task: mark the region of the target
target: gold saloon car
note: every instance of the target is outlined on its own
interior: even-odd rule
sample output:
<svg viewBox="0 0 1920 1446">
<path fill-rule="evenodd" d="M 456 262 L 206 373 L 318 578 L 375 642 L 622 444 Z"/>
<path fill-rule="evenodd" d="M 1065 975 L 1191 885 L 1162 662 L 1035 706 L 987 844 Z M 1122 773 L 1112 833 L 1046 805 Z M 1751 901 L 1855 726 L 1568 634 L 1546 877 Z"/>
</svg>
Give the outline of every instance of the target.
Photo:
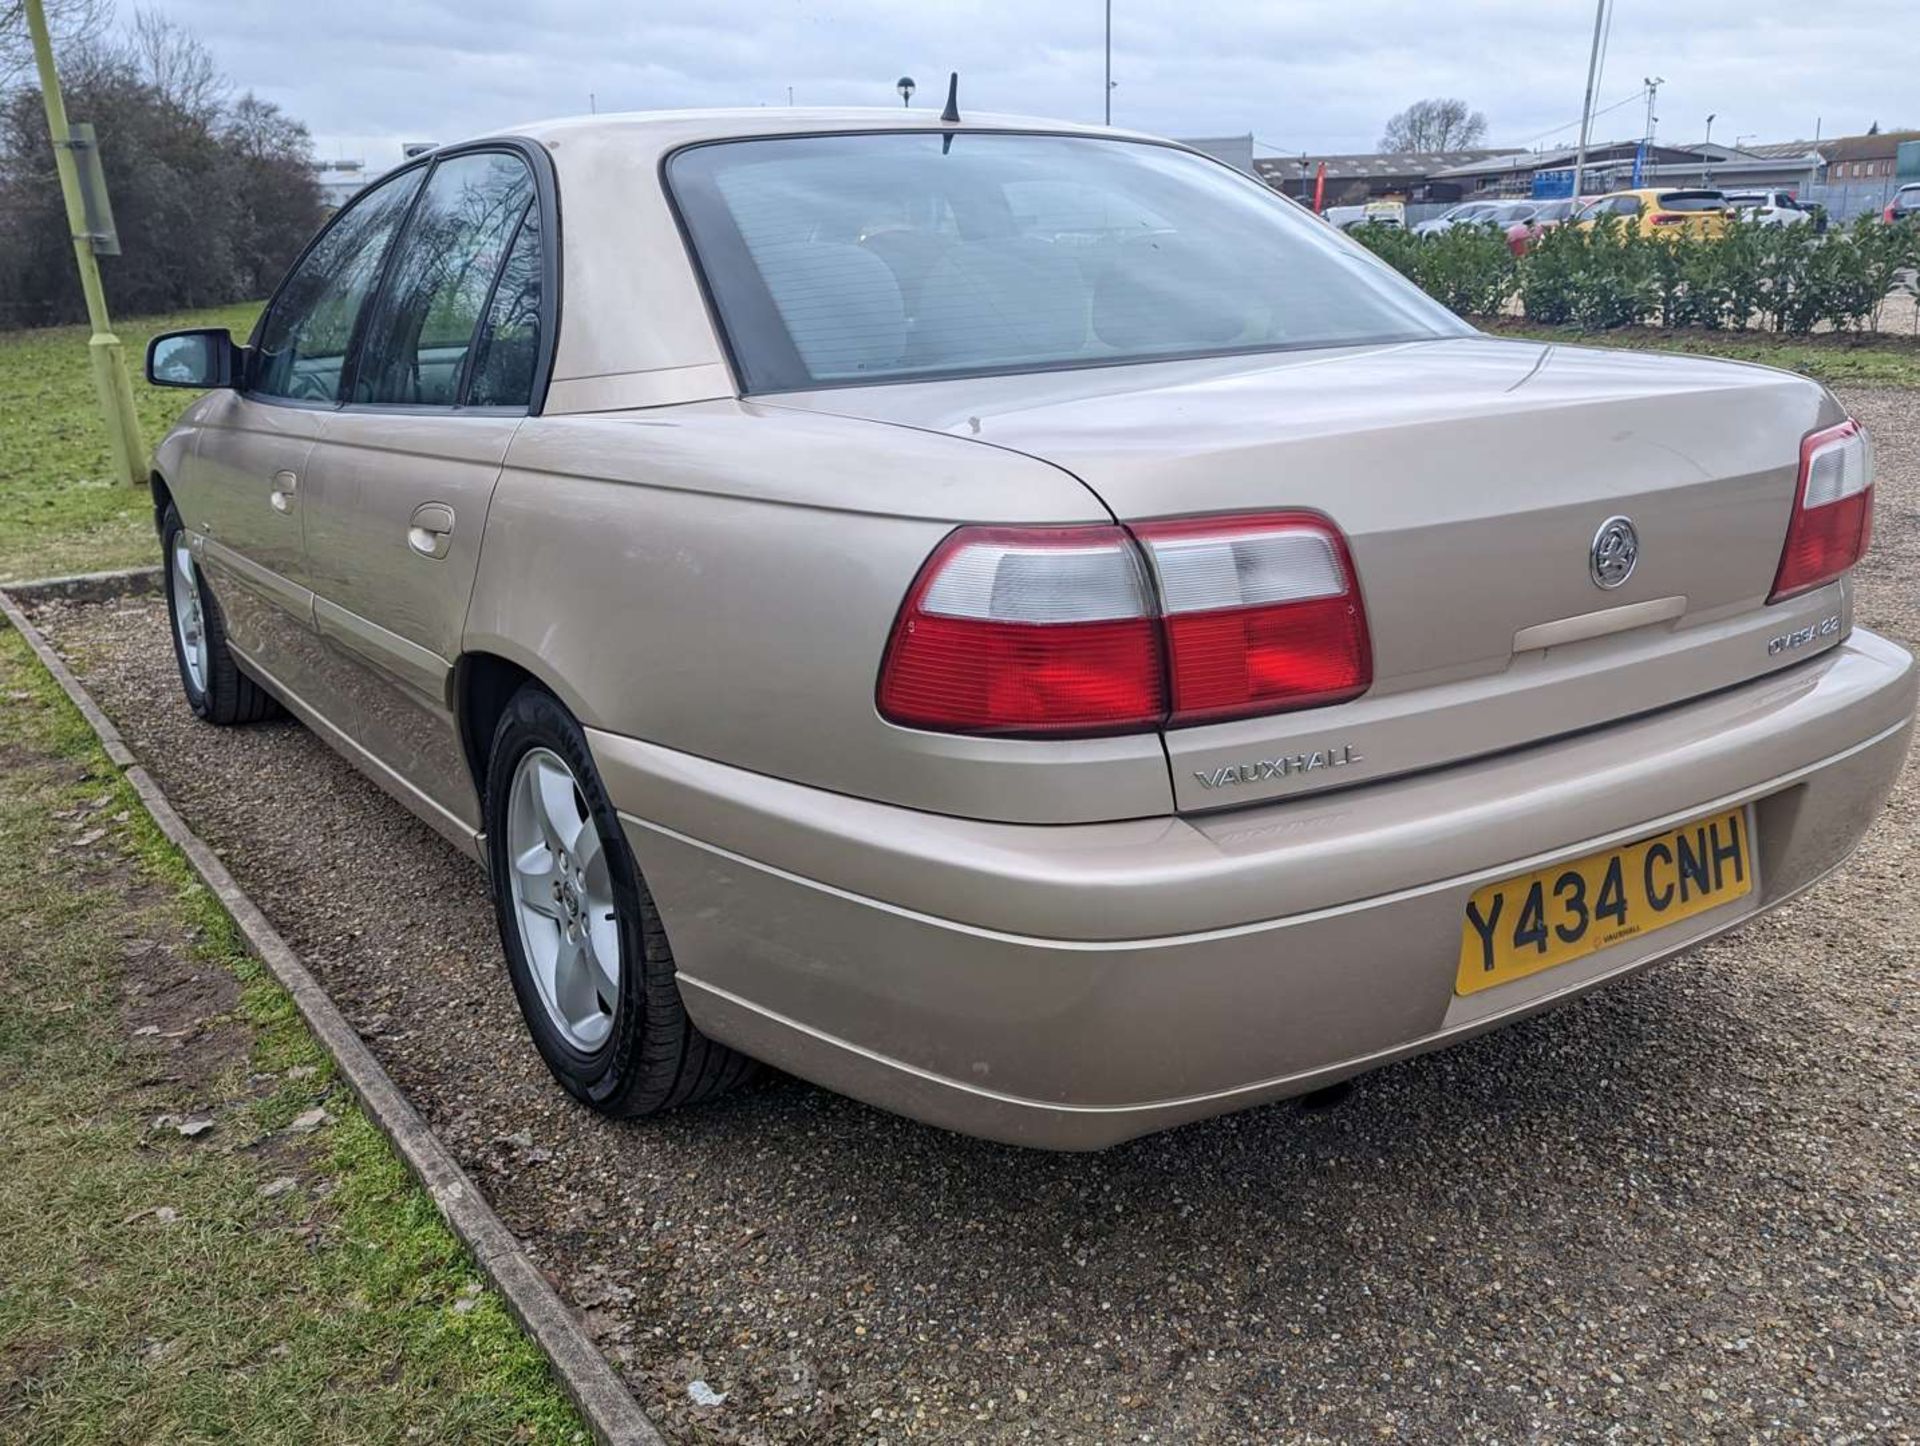
<svg viewBox="0 0 1920 1446">
<path fill-rule="evenodd" d="M 1909 655 L 1853 623 L 1849 571 L 1867 545 L 1874 483 L 1869 439 L 1821 385 L 1766 368 L 1482 336 L 1313 216 L 1221 163 L 1152 137 L 1034 120 L 877 111 L 743 110 L 558 120 L 440 149 L 380 178 L 340 212 L 293 267 L 245 344 L 205 330 L 158 337 L 147 361 L 154 382 L 204 388 L 158 451 L 152 483 L 184 692 L 212 725 L 292 712 L 489 871 L 507 969 L 534 1043 L 566 1090 L 610 1115 L 642 1115 L 719 1093 L 761 1060 L 885 1108 L 997 1140 L 1080 1149 L 1298 1093 L 1528 1015 L 1746 923 L 1837 867 L 1869 827 L 1905 756 L 1916 697 Z"/>
</svg>

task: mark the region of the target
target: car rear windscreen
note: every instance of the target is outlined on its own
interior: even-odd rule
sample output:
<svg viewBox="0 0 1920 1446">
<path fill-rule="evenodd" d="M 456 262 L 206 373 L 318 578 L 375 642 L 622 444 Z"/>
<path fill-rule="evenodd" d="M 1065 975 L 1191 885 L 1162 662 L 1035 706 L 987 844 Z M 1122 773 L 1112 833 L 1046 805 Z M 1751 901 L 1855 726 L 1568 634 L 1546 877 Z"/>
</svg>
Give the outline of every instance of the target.
<svg viewBox="0 0 1920 1446">
<path fill-rule="evenodd" d="M 1103 138 L 1004 132 L 871 132 L 703 143 L 672 155 L 666 173 L 746 391 L 764 391 L 1459 336 L 1471 330 L 1373 257 L 1258 182 L 1220 164 L 1168 146 Z"/>
<path fill-rule="evenodd" d="M 1660 194 L 1657 198 L 1657 204 L 1660 209 L 1675 212 L 1708 212 L 1725 210 L 1729 203 L 1727 197 L 1722 193 L 1714 191 L 1675 191 Z"/>
</svg>

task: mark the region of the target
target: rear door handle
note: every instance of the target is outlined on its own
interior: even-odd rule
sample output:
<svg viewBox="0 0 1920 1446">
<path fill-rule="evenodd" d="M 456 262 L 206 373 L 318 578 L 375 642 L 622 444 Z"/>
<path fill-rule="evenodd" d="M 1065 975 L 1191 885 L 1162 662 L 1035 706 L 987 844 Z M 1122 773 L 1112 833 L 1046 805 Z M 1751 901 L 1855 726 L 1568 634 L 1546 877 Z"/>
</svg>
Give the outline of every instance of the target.
<svg viewBox="0 0 1920 1446">
<path fill-rule="evenodd" d="M 297 487 L 297 476 L 292 470 L 281 470 L 274 474 L 270 502 L 274 510 L 283 514 L 291 513 L 295 506 Z"/>
<path fill-rule="evenodd" d="M 455 514 L 448 505 L 436 503 L 427 503 L 418 508 L 412 516 L 407 535 L 408 545 L 419 555 L 432 559 L 443 559 L 448 553 L 455 524 Z"/>
</svg>

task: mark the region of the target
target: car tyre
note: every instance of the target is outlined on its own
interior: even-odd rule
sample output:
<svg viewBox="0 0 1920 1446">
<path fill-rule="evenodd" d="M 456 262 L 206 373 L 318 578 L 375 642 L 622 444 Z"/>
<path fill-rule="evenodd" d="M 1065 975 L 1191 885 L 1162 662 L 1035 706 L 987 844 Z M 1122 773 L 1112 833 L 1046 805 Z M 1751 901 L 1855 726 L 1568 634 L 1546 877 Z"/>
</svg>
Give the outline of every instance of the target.
<svg viewBox="0 0 1920 1446">
<path fill-rule="evenodd" d="M 617 1117 L 645 1116 L 714 1097 L 744 1082 L 757 1069 L 753 1060 L 704 1036 L 686 1015 L 666 931 L 600 779 L 579 725 L 551 693 L 528 684 L 510 700 L 493 734 L 485 793 L 487 846 L 496 916 L 511 983 L 536 1046 L 555 1077 L 570 1094 L 601 1113 Z"/>
<path fill-rule="evenodd" d="M 170 502 L 164 511 L 161 530 L 166 599 L 174 651 L 185 695 L 193 712 L 207 722 L 223 726 L 256 722 L 278 716 L 283 710 L 274 697 L 242 671 L 228 644 L 223 614 L 188 545 L 188 536 L 176 508 Z"/>
</svg>

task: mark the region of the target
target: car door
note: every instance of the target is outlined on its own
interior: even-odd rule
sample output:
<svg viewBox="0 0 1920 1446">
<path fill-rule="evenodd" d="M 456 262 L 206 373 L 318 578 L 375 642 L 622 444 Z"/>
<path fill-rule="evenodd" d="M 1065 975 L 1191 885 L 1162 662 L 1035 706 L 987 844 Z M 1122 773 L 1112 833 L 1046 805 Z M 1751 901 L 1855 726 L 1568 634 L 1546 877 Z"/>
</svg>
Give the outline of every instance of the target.
<svg viewBox="0 0 1920 1446">
<path fill-rule="evenodd" d="M 231 644 L 254 666 L 286 690 L 298 693 L 313 684 L 312 595 L 306 569 L 300 484 L 312 451 L 339 399 L 339 383 L 356 321 L 380 276 L 386 255 L 421 177 L 417 172 L 393 178 L 363 194 L 318 236 L 287 276 L 257 325 L 240 387 L 211 395 L 203 406 L 197 442 L 173 485 L 193 547 L 221 605 Z"/>
<path fill-rule="evenodd" d="M 544 240 L 551 223 L 550 184 L 537 179 L 538 153 L 490 147 L 449 154 L 435 161 L 392 253 L 351 357 L 344 402 L 313 451 L 303 486 L 306 556 L 325 668 L 329 718 L 372 764 L 372 772 L 446 834 L 470 845 L 481 821 L 453 707 L 452 681 L 490 500 L 509 443 L 531 406 L 552 336 L 553 259 Z"/>
</svg>

